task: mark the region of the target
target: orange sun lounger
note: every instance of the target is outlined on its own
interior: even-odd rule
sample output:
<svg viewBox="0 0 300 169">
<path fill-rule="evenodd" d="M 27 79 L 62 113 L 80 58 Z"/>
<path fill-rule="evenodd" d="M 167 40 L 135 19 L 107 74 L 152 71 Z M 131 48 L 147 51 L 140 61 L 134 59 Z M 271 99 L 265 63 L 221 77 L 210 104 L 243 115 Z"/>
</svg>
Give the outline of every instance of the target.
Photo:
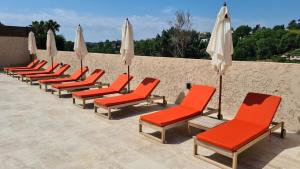
<svg viewBox="0 0 300 169">
<path fill-rule="evenodd" d="M 102 77 L 104 75 L 105 71 L 100 69 L 96 69 L 91 75 L 84 80 L 83 81 L 75 82 L 66 83 L 60 84 L 55 84 L 51 85 L 52 89 L 52 93 L 54 93 L 54 91 L 57 91 L 59 95 L 60 98 L 61 96 L 61 91 L 71 91 L 81 89 L 85 89 L 94 87 L 98 87 L 98 88 L 102 87 L 102 83 L 96 83 L 98 79 Z"/>
<path fill-rule="evenodd" d="M 55 70 L 59 65 L 60 64 L 56 63 L 55 64 L 48 66 L 48 68 L 44 70 L 38 71 L 29 71 L 21 72 L 17 72 L 18 77 L 19 76 L 18 78 L 21 78 L 21 81 L 23 81 L 25 76 L 28 75 L 44 74 L 49 74 Z"/>
<path fill-rule="evenodd" d="M 28 82 L 29 80 L 31 85 L 33 81 L 35 81 L 45 79 L 51 79 L 65 76 L 67 75 L 63 75 L 71 66 L 67 64 L 65 64 L 61 66 L 56 72 L 47 74 L 41 74 L 29 75 L 25 75 L 26 81 Z"/>
<path fill-rule="evenodd" d="M 36 71 L 40 70 L 43 66 L 47 64 L 47 61 L 42 60 L 42 61 L 37 64 L 32 68 L 24 69 L 8 69 L 9 75 L 13 75 L 13 76 L 18 72 L 32 71 Z"/>
<path fill-rule="evenodd" d="M 86 100 L 89 100 L 102 97 L 105 95 L 111 94 L 120 93 L 133 77 L 131 75 L 128 79 L 128 74 L 122 74 L 107 88 L 103 88 L 97 89 L 87 90 L 75 92 L 72 93 L 73 99 L 73 104 L 75 104 L 75 99 L 79 99 L 83 101 L 83 108 L 85 108 L 85 104 Z"/>
<path fill-rule="evenodd" d="M 34 67 L 38 62 L 39 64 L 39 60 L 37 59 L 35 59 L 35 60 L 31 62 L 31 63 L 24 67 L 5 67 L 4 70 L 4 72 L 5 70 L 8 75 L 9 70 L 18 69 L 30 69 Z"/>
<path fill-rule="evenodd" d="M 94 104 L 94 109 L 96 114 L 97 112 L 97 108 L 102 108 L 108 110 L 108 111 L 107 115 L 103 114 L 98 114 L 109 119 L 111 119 L 111 110 L 113 109 L 117 109 L 129 106 L 138 104 L 144 102 L 152 102 L 156 100 L 162 99 L 163 100 L 163 104 L 167 104 L 164 96 L 151 96 L 152 91 L 155 89 L 158 84 L 159 84 L 160 80 L 152 78 L 145 78 L 133 92 L 126 94 L 125 94 L 118 96 L 109 97 L 105 98 L 95 99 Z"/>
<path fill-rule="evenodd" d="M 149 114 L 141 116 L 139 122 L 139 132 L 144 135 L 148 137 L 153 138 L 163 143 L 166 143 L 165 137 L 165 133 L 168 129 L 183 125 L 187 123 L 191 119 L 201 115 L 204 110 L 214 94 L 216 89 L 213 87 L 201 85 L 193 85 L 191 89 L 186 96 L 182 102 L 177 106 Z M 146 126 L 161 132 L 161 137 L 160 139 L 149 134 L 142 132 L 142 126 Z"/>
<path fill-rule="evenodd" d="M 43 84 L 44 86 L 45 84 L 45 91 L 47 91 L 47 89 L 48 85 L 61 83 L 66 82 L 70 82 L 77 81 L 89 70 L 87 66 L 85 67 L 83 67 L 81 71 L 81 68 L 80 68 L 73 73 L 70 77 L 60 78 L 53 79 L 39 80 L 39 85 L 41 89 Z"/>
<path fill-rule="evenodd" d="M 281 101 L 281 97 L 263 94 L 255 93 L 248 93 L 237 114 L 233 120 L 224 123 L 205 132 L 201 133 L 194 137 L 194 155 L 197 157 L 217 166 L 222 167 L 228 167 L 211 159 L 201 155 L 198 155 L 197 150 L 198 146 L 200 146 L 214 151 L 227 157 L 232 158 L 232 168 L 235 169 L 237 168 L 238 155 L 256 143 L 264 138 L 269 136 L 271 133 L 281 127 L 281 137 L 283 138 L 286 132 L 284 128 L 284 122 L 277 123 L 272 121 L 279 105 Z"/>
</svg>

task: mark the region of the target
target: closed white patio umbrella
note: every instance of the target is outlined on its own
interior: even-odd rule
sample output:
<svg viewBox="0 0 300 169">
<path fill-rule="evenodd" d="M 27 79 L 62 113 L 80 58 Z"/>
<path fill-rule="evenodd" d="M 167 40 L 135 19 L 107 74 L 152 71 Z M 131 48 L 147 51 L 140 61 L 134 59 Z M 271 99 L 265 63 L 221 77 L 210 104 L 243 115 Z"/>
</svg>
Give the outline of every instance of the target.
<svg viewBox="0 0 300 169">
<path fill-rule="evenodd" d="M 81 72 L 82 70 L 83 65 L 82 62 L 83 59 L 88 53 L 85 41 L 83 35 L 83 31 L 81 26 L 79 24 L 76 31 L 75 43 L 74 46 L 74 50 L 76 55 L 80 60 Z"/>
<path fill-rule="evenodd" d="M 28 48 L 30 55 L 33 55 L 35 57 L 37 54 L 37 49 L 35 37 L 34 33 L 32 31 L 29 33 L 28 40 Z"/>
<path fill-rule="evenodd" d="M 49 58 L 50 57 L 51 59 L 51 63 L 53 68 L 53 59 L 57 54 L 57 50 L 55 38 L 53 31 L 50 28 L 49 31 L 47 33 L 47 37 L 46 50 Z"/>
<path fill-rule="evenodd" d="M 219 89 L 219 99 L 218 118 L 221 119 L 223 118 L 221 112 L 221 106 L 222 84 L 222 77 L 225 73 L 228 67 L 232 65 L 232 61 L 233 47 L 232 38 L 231 21 L 226 3 L 224 3 L 224 5 L 219 12 L 217 18 L 214 28 L 212 32 L 210 40 L 206 51 L 211 55 L 212 59 L 211 63 L 214 68 L 217 72 L 220 78 Z"/>
<path fill-rule="evenodd" d="M 131 24 L 128 19 L 126 19 L 122 29 L 122 39 L 121 46 L 120 50 L 121 58 L 124 64 L 127 65 L 128 69 L 128 80 L 130 77 L 130 67 L 132 60 L 134 56 L 134 43 L 133 32 L 133 28 Z M 130 90 L 130 82 L 128 82 L 128 93 Z"/>
</svg>

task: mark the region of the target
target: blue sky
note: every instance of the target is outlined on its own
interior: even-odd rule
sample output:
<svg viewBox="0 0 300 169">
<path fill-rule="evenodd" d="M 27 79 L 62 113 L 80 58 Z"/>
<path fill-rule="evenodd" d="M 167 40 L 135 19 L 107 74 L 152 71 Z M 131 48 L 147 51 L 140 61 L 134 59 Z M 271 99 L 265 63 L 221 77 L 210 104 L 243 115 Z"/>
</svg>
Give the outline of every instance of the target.
<svg viewBox="0 0 300 169">
<path fill-rule="evenodd" d="M 96 42 L 107 39 L 113 40 L 120 39 L 121 30 L 121 26 L 126 16 L 130 19 L 134 27 L 135 39 L 141 39 L 153 37 L 163 29 L 169 27 L 168 21 L 174 19 L 174 11 L 181 10 L 190 12 L 192 16 L 193 28 L 202 32 L 207 31 L 211 31 L 217 14 L 224 1 L 220 0 L 50 0 L 46 1 L 36 0 L 8 0 L 1 2 L 0 11 L 0 22 L 8 25 L 25 26 L 29 25 L 32 20 L 42 20 L 53 19 L 59 22 L 61 26 L 60 33 L 64 35 L 68 40 L 74 40 L 76 25 L 81 24 L 83 27 L 86 41 Z M 293 19 L 300 19 L 299 7 L 300 5 L 300 0 L 228 0 L 227 2 L 234 27 L 244 24 L 252 26 L 259 24 L 266 26 L 273 26 L 279 24 L 286 24 Z"/>
</svg>

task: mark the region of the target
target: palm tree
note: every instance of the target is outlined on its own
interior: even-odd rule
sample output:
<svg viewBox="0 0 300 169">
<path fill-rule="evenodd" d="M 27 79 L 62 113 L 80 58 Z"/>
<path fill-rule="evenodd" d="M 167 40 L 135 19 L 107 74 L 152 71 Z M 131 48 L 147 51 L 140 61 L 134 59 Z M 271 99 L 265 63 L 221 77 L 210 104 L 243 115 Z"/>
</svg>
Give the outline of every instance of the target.
<svg viewBox="0 0 300 169">
<path fill-rule="evenodd" d="M 50 28 L 54 33 L 55 34 L 57 32 L 59 32 L 60 25 L 55 21 L 54 21 L 50 19 L 51 20 L 46 21 L 44 25 L 45 32 L 47 32 Z"/>
</svg>

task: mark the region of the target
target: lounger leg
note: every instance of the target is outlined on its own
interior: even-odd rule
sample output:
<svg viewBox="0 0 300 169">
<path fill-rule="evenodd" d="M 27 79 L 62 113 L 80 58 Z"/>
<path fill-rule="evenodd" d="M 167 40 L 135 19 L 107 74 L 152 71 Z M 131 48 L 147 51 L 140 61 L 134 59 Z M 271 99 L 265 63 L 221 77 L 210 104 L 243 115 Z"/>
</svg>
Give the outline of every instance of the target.
<svg viewBox="0 0 300 169">
<path fill-rule="evenodd" d="M 163 144 L 166 143 L 165 138 L 166 132 L 165 134 L 165 130 L 166 129 L 162 128 L 161 135 L 161 140 Z"/>
<path fill-rule="evenodd" d="M 47 84 L 45 84 L 45 90 L 47 93 Z"/>
<path fill-rule="evenodd" d="M 60 99 L 61 97 L 61 91 L 60 90 L 58 91 L 59 97 Z"/>
<path fill-rule="evenodd" d="M 97 108 L 94 104 L 94 112 L 97 113 Z"/>
<path fill-rule="evenodd" d="M 281 122 L 281 133 L 280 134 L 281 138 L 284 138 L 286 135 L 286 130 L 284 128 L 284 122 Z"/>
<path fill-rule="evenodd" d="M 142 132 L 142 125 L 143 124 L 139 123 L 139 132 Z"/>
<path fill-rule="evenodd" d="M 112 109 L 108 108 L 108 118 L 110 121 L 111 117 L 111 110 Z"/>
<path fill-rule="evenodd" d="M 77 103 L 76 102 L 74 97 L 73 100 L 73 104 Z"/>
<path fill-rule="evenodd" d="M 40 83 L 39 86 L 40 90 L 42 88 Z"/>
<path fill-rule="evenodd" d="M 232 169 L 236 169 L 237 167 L 237 160 L 238 156 L 236 152 L 233 153 L 232 165 Z"/>
<path fill-rule="evenodd" d="M 193 136 L 194 140 L 194 146 L 193 150 L 194 156 L 198 155 L 197 148 L 198 150 L 198 146 L 196 142 L 196 138 L 194 137 Z"/>
<path fill-rule="evenodd" d="M 85 99 L 83 99 L 83 108 L 84 110 L 86 106 Z"/>
</svg>

